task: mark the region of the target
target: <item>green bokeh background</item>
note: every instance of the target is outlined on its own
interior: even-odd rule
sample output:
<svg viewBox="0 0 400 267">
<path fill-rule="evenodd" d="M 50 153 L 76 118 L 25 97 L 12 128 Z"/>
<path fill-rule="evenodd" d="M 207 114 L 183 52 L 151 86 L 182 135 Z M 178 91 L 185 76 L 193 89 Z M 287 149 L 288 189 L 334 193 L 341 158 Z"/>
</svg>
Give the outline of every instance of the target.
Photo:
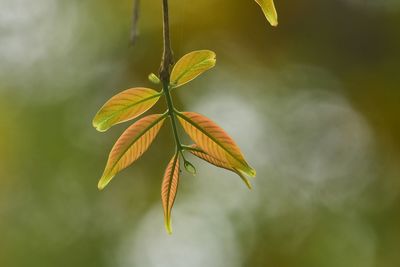
<svg viewBox="0 0 400 267">
<path fill-rule="evenodd" d="M 150 150 L 131 167 L 119 174 L 103 193 L 97 190 L 96 185 L 112 145 L 129 123 L 115 127 L 106 133 L 97 133 L 90 122 L 99 107 L 116 92 L 135 86 L 151 86 L 146 75 L 158 70 L 162 46 L 161 31 L 161 1 L 142 1 L 139 38 L 134 48 L 129 45 L 132 3 L 128 0 L 115 1 L 95 0 L 0 0 L 0 267 L 104 266 L 194 266 L 353 267 L 400 267 L 400 92 L 399 88 L 400 2 L 396 0 L 334 0 L 276 1 L 280 24 L 278 28 L 270 28 L 253 0 L 171 0 L 172 40 L 176 58 L 196 49 L 212 49 L 218 54 L 217 67 L 186 86 L 174 91 L 174 99 L 179 109 L 199 112 L 211 118 L 228 131 L 237 142 L 259 175 L 253 180 L 254 188 L 250 193 L 236 176 L 193 159 L 198 171 L 196 178 L 183 172 L 173 216 L 174 235 L 168 237 L 164 230 L 160 194 L 161 177 L 174 148 L 170 126 L 166 124 Z M 162 99 L 151 112 L 162 112 L 166 105 Z"/>
</svg>

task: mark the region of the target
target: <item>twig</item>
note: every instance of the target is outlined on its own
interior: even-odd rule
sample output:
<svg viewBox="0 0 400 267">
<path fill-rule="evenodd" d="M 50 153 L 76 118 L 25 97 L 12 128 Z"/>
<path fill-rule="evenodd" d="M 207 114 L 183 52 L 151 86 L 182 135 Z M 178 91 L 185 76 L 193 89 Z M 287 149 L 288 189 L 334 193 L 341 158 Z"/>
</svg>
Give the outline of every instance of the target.
<svg viewBox="0 0 400 267">
<path fill-rule="evenodd" d="M 137 38 L 139 35 L 138 23 L 140 12 L 140 0 L 133 0 L 132 18 L 131 33 L 130 37 L 131 45 L 133 46 L 136 42 Z"/>
</svg>

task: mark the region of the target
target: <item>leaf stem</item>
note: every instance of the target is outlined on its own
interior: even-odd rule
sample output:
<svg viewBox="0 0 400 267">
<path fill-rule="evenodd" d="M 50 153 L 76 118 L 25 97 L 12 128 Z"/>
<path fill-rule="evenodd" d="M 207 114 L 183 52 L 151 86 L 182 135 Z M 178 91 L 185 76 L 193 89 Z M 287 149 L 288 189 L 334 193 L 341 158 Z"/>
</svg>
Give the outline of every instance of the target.
<svg viewBox="0 0 400 267">
<path fill-rule="evenodd" d="M 168 108 L 168 115 L 170 116 L 171 120 L 171 125 L 173 130 L 177 151 L 180 152 L 182 151 L 182 145 L 180 141 L 179 136 L 177 129 L 176 115 L 171 95 L 170 94 L 168 85 L 163 83 L 163 89 L 165 93 L 166 100 Z M 164 89 L 167 88 L 166 90 Z"/>
</svg>

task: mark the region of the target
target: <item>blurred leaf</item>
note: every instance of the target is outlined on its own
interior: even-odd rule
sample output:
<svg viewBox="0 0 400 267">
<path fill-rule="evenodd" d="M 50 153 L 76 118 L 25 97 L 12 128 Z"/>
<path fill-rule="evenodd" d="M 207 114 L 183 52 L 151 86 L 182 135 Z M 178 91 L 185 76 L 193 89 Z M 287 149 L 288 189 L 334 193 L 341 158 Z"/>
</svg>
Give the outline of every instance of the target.
<svg viewBox="0 0 400 267">
<path fill-rule="evenodd" d="M 278 24 L 278 18 L 277 14 L 273 0 L 255 0 L 260 6 L 265 16 L 269 22 L 272 26 L 277 26 Z"/>
<path fill-rule="evenodd" d="M 139 116 L 145 112 L 153 106 L 157 102 L 161 95 L 162 94 L 152 89 L 144 88 L 138 87 L 140 88 L 132 88 L 124 91 L 114 96 L 108 101 L 104 105 L 98 112 L 93 120 L 93 126 L 99 131 L 103 132 L 107 130 L 114 125 L 120 123 L 133 119 Z"/>
<path fill-rule="evenodd" d="M 209 50 L 201 50 L 197 51 L 194 51 L 183 56 L 175 65 L 172 71 L 171 76 L 171 83 L 172 87 L 178 87 L 194 79 L 201 74 L 206 71 L 214 67 L 216 62 L 216 54 Z"/>
<path fill-rule="evenodd" d="M 136 160 L 147 150 L 158 133 L 165 119 L 166 115 L 154 114 L 156 115 L 150 115 L 143 118 L 136 122 L 126 130 L 116 142 L 111 151 L 103 174 L 98 184 L 98 188 L 101 190 L 107 185 L 116 174 L 131 164 Z"/>
<path fill-rule="evenodd" d="M 148 76 L 149 81 L 155 84 L 160 84 L 160 80 L 158 76 L 156 74 L 152 73 Z"/>
<path fill-rule="evenodd" d="M 241 171 L 252 177 L 256 176 L 256 171 L 249 166 L 239 148 L 228 134 L 216 124 L 209 119 L 199 114 L 192 112 L 183 112 L 178 114 L 178 118 L 186 132 L 197 145 L 208 154 L 220 161 L 229 163 L 231 167 Z"/>
<path fill-rule="evenodd" d="M 179 180 L 179 153 L 176 153 L 170 161 L 165 172 L 162 184 L 161 193 L 162 203 L 164 211 L 165 226 L 168 233 L 170 234 L 172 233 L 171 222 L 171 212 L 173 207 L 177 192 Z"/>
<path fill-rule="evenodd" d="M 244 182 L 249 189 L 253 189 L 248 179 L 238 170 L 233 167 L 228 163 L 217 159 L 211 156 L 205 152 L 200 149 L 197 145 L 192 145 L 191 148 L 193 149 L 189 149 L 189 152 L 198 157 L 217 167 L 225 169 L 233 172 L 237 174 Z"/>
</svg>

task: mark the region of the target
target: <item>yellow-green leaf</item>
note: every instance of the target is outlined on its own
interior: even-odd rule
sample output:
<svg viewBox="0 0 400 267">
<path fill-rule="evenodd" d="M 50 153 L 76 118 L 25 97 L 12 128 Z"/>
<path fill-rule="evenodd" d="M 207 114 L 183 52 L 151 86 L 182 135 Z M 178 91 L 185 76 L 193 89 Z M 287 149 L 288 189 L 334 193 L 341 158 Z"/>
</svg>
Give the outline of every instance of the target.
<svg viewBox="0 0 400 267">
<path fill-rule="evenodd" d="M 265 16 L 269 22 L 272 26 L 277 26 L 278 24 L 278 17 L 274 3 L 274 1 L 272 0 L 255 0 L 260 6 Z"/>
<path fill-rule="evenodd" d="M 153 73 L 149 74 L 148 77 L 149 81 L 155 84 L 160 84 L 161 81 L 160 80 L 158 76 Z"/>
<path fill-rule="evenodd" d="M 240 171 L 231 166 L 228 162 L 224 162 L 213 157 L 202 150 L 197 146 L 196 145 L 192 145 L 190 150 L 189 148 L 189 152 L 201 159 L 202 159 L 215 166 L 221 168 L 231 171 L 237 174 L 243 181 L 249 189 L 252 189 L 251 183 L 249 181 Z"/>
<path fill-rule="evenodd" d="M 178 118 L 183 127 L 186 132 L 197 145 L 208 154 L 218 160 L 227 163 L 232 167 L 252 177 L 256 176 L 256 171 L 249 166 L 239 148 L 230 136 L 220 127 L 209 119 L 199 114 L 192 112 L 183 112 L 178 114 Z"/>
<path fill-rule="evenodd" d="M 138 87 L 140 88 L 132 88 L 124 91 L 114 96 L 108 101 L 104 105 L 98 112 L 93 120 L 93 126 L 99 131 L 103 132 L 107 130 L 114 125 L 120 123 L 133 119 L 139 116 L 149 109 L 157 102 L 161 95 L 162 94 L 152 89 Z"/>
<path fill-rule="evenodd" d="M 180 173 L 179 164 L 180 166 L 179 157 L 179 153 L 176 153 L 170 161 L 166 169 L 163 179 L 162 183 L 161 192 L 162 204 L 164 212 L 164 220 L 166 229 L 169 234 L 173 233 L 172 232 L 171 223 L 171 213 L 177 193 L 179 181 L 179 171 Z"/>
<path fill-rule="evenodd" d="M 167 115 L 154 114 L 156 115 L 150 115 L 143 118 L 136 122 L 126 130 L 116 142 L 111 151 L 103 174 L 98 184 L 98 188 L 101 190 L 107 185 L 116 174 L 127 167 L 135 161 L 147 150 L 158 133 Z"/>
<path fill-rule="evenodd" d="M 178 87 L 182 85 L 191 81 L 204 72 L 214 67 L 216 62 L 216 55 L 213 51 L 207 50 L 201 50 L 197 51 L 193 51 L 185 55 L 177 62 L 173 68 L 171 75 L 170 82 L 172 87 Z"/>
<path fill-rule="evenodd" d="M 197 171 L 194 165 L 190 162 L 185 160 L 184 162 L 184 166 L 187 172 L 193 175 L 196 175 Z"/>
</svg>

